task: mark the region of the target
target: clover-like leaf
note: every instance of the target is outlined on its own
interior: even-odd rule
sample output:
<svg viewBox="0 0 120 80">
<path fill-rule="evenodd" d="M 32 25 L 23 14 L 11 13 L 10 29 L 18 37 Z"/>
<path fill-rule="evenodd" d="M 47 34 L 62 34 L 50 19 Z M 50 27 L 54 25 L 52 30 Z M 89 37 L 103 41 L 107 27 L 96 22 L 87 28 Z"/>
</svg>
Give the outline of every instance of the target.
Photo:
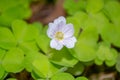
<svg viewBox="0 0 120 80">
<path fill-rule="evenodd" d="M 67 69 L 67 73 L 68 72 L 75 76 L 78 76 L 82 74 L 84 70 L 84 65 L 82 63 L 78 62 L 74 67 L 71 67 Z"/>
<path fill-rule="evenodd" d="M 82 76 L 80 77 L 78 77 L 74 80 L 88 80 L 86 77 Z"/>
<path fill-rule="evenodd" d="M 32 72 L 33 68 L 32 64 L 35 59 L 39 58 L 39 54 L 41 54 L 37 51 L 31 50 L 27 50 L 24 62 L 25 69 L 29 72 Z"/>
<path fill-rule="evenodd" d="M 4 69 L 8 72 L 15 72 L 13 73 L 17 72 L 21 72 L 19 71 L 23 70 L 24 66 L 23 62 L 24 60 L 24 53 L 21 49 L 17 48 L 11 48 L 6 54 L 2 62 L 2 65 Z"/>
<path fill-rule="evenodd" d="M 112 59 L 114 60 L 107 60 L 105 61 L 106 65 L 110 67 L 115 65 L 116 63 L 116 59 Z"/>
<path fill-rule="evenodd" d="M 114 49 L 112 49 L 108 46 L 104 46 L 106 45 L 101 44 L 98 49 L 97 54 L 97 58 L 96 56 L 95 63 L 99 65 L 101 65 L 103 62 L 104 60 L 106 64 L 108 66 L 113 66 L 116 62 L 117 55 L 117 51 Z"/>
<path fill-rule="evenodd" d="M 5 74 L 6 73 L 4 69 L 1 64 L 4 57 L 6 53 L 6 51 L 1 49 L 0 50 L 0 79 L 3 78 L 3 77 Z"/>
<path fill-rule="evenodd" d="M 55 74 L 54 76 L 52 76 L 51 80 L 69 80 L 67 79 L 71 80 L 74 80 L 74 78 L 71 74 L 67 73 L 59 73 Z"/>
<path fill-rule="evenodd" d="M 51 61 L 56 64 L 69 67 L 72 67 L 79 61 L 73 57 L 67 49 L 68 48 L 63 48 L 63 49 L 59 51 L 55 50 L 52 50 L 50 54 L 47 55 L 50 55 L 50 61 Z"/>
<path fill-rule="evenodd" d="M 28 52 L 31 51 L 38 51 L 39 49 L 36 42 L 35 41 L 32 41 L 28 42 L 24 42 L 20 44 L 19 45 L 20 48 L 24 50 L 22 51 L 25 51 L 26 53 L 25 54 L 27 54 L 27 52 Z"/>
<path fill-rule="evenodd" d="M 28 25 L 25 21 L 19 20 L 15 20 L 12 24 L 12 29 L 15 36 L 18 42 L 21 43 L 23 42 L 35 40 L 36 35 L 38 34 L 37 30 L 38 28 L 36 26 L 32 25 Z"/>
<path fill-rule="evenodd" d="M 72 50 L 70 50 L 72 55 L 81 61 L 86 61 L 84 62 L 89 61 L 90 61 L 94 59 L 96 56 L 96 52 L 95 51 L 96 45 L 98 38 L 98 34 L 96 28 L 93 26 L 90 25 L 86 27 L 80 35 L 79 39 L 78 40 L 74 49 Z"/>
<path fill-rule="evenodd" d="M 72 16 L 68 17 L 67 16 L 67 21 L 68 23 L 72 23 L 74 26 L 75 31 L 75 35 L 77 38 L 80 32 L 80 29 L 84 27 L 84 25 L 83 27 L 84 23 L 88 17 L 88 16 L 85 12 L 81 11 L 80 11 L 76 13 L 71 17 Z"/>
<path fill-rule="evenodd" d="M 18 80 L 15 78 L 9 78 L 6 80 Z"/>
<path fill-rule="evenodd" d="M 17 43 L 16 42 L 15 38 L 10 30 L 11 29 L 9 29 L 5 27 L 0 27 L 0 47 L 4 49 L 9 49 L 16 46 Z"/>
<path fill-rule="evenodd" d="M 33 69 L 37 75 L 41 77 L 42 78 L 49 78 L 58 71 L 58 67 L 57 69 L 53 64 L 51 64 L 46 56 L 40 53 L 38 56 L 39 57 L 35 59 L 32 64 L 33 65 Z"/>
<path fill-rule="evenodd" d="M 103 64 L 103 60 L 98 59 L 100 58 L 95 58 L 94 62 L 96 63 L 94 64 L 101 65 Z"/>
<path fill-rule="evenodd" d="M 109 43 L 113 43 L 114 45 L 119 47 L 120 45 L 119 37 L 120 35 L 118 30 L 115 26 L 114 24 L 108 23 L 106 26 L 101 29 L 101 36 L 104 41 L 108 43 L 109 41 Z"/>
<path fill-rule="evenodd" d="M 48 53 L 49 47 L 50 49 L 50 45 L 49 42 L 50 44 L 50 39 L 48 38 L 46 34 L 41 34 L 43 33 L 39 34 L 40 35 L 36 37 L 36 41 L 39 47 L 44 53 Z"/>
<path fill-rule="evenodd" d="M 95 13 L 99 11 L 103 8 L 104 4 L 104 0 L 87 0 L 87 7 L 86 8 L 87 12 L 91 13 Z"/>
<path fill-rule="evenodd" d="M 25 7 L 28 7 L 29 6 L 29 2 L 30 2 L 29 0 L 20 0 L 16 2 L 16 0 L 11 0 L 9 3 L 7 0 L 0 0 L 0 10 L 1 10 L 1 12 L 3 12 L 9 9 L 9 8 L 16 7 L 17 5 L 21 5 Z M 7 4 L 7 5 L 6 4 Z M 5 6 L 6 5 L 6 6 Z"/>
<path fill-rule="evenodd" d="M 118 54 L 116 66 L 117 71 L 120 72 L 120 54 Z"/>
<path fill-rule="evenodd" d="M 105 4 L 104 11 L 104 12 L 115 25 L 119 27 L 120 23 L 119 24 L 120 20 L 120 14 L 119 16 L 120 10 L 120 5 L 118 1 L 112 0 L 110 1 L 109 1 Z"/>
<path fill-rule="evenodd" d="M 86 1 L 84 0 L 75 0 L 77 1 L 73 0 L 65 0 L 64 5 L 64 7 L 68 13 L 69 14 L 71 15 L 77 12 L 77 11 L 81 10 L 85 8 L 86 4 L 85 5 Z M 72 6 L 72 7 L 71 8 L 71 6 Z"/>
</svg>

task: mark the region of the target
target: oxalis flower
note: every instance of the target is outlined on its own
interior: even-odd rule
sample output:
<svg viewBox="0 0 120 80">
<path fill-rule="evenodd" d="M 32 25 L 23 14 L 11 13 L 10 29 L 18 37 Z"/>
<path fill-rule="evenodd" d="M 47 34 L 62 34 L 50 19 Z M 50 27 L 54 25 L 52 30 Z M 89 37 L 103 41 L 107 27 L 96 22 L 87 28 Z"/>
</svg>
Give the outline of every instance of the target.
<svg viewBox="0 0 120 80">
<path fill-rule="evenodd" d="M 50 42 L 50 46 L 51 48 L 55 48 L 56 50 L 60 50 L 64 47 L 62 46 L 66 46 L 68 48 L 73 48 L 74 47 L 77 40 L 76 39 L 73 35 L 74 35 L 74 29 L 72 24 L 70 23 L 71 24 L 66 24 L 66 19 L 62 16 L 60 17 L 59 17 L 56 19 L 55 19 L 53 23 L 49 23 L 49 27 L 47 31 L 47 33 L 48 37 L 52 39 Z"/>
</svg>

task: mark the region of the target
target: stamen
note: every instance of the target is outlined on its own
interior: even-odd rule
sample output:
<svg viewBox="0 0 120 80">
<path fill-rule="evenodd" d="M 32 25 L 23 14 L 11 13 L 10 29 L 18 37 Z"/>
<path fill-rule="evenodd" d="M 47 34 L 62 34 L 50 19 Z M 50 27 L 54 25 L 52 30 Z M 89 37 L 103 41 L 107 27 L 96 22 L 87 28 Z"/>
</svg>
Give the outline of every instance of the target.
<svg viewBox="0 0 120 80">
<path fill-rule="evenodd" d="M 64 36 L 65 35 L 61 32 L 56 32 L 55 37 L 57 40 L 63 40 Z"/>
</svg>

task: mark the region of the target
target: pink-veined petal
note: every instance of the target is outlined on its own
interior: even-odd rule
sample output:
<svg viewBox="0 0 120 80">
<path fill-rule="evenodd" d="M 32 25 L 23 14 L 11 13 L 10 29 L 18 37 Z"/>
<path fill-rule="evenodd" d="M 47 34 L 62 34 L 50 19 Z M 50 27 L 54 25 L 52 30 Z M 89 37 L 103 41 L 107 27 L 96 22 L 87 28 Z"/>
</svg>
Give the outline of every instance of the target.
<svg viewBox="0 0 120 80">
<path fill-rule="evenodd" d="M 65 39 L 63 42 L 64 45 L 68 48 L 72 48 L 76 45 L 75 44 L 77 41 L 75 37 L 70 37 L 72 38 Z"/>
<path fill-rule="evenodd" d="M 65 28 L 62 28 L 62 32 L 64 33 L 64 38 L 68 38 L 73 36 L 74 32 L 74 29 L 72 24 L 68 24 L 63 27 Z"/>
<path fill-rule="evenodd" d="M 53 23 L 49 23 L 48 25 L 49 27 L 47 31 L 47 33 L 48 37 L 53 38 L 55 33 L 56 33 L 57 29 L 57 26 Z"/>
<path fill-rule="evenodd" d="M 62 16 L 58 17 L 58 18 L 54 20 L 54 24 L 60 24 L 58 23 L 63 22 L 63 24 L 66 24 L 66 19 Z"/>
<path fill-rule="evenodd" d="M 50 47 L 53 48 L 55 48 L 57 50 L 61 50 L 63 48 L 63 44 L 58 41 L 54 39 L 52 39 L 50 43 Z"/>
</svg>

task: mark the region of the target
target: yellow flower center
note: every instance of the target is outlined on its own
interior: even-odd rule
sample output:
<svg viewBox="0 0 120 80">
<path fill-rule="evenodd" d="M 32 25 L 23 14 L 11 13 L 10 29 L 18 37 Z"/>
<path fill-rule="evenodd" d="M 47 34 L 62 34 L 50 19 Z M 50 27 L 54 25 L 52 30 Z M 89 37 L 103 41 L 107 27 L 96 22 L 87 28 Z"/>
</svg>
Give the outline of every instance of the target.
<svg viewBox="0 0 120 80">
<path fill-rule="evenodd" d="M 61 32 L 56 32 L 55 37 L 57 40 L 62 40 L 64 38 L 64 34 Z"/>
</svg>

